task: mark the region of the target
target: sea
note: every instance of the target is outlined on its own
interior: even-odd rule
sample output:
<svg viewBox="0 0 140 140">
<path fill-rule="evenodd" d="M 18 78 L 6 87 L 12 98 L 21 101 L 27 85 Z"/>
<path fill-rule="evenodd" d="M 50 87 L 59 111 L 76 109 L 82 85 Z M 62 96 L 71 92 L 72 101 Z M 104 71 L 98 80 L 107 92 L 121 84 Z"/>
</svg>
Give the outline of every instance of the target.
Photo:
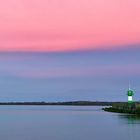
<svg viewBox="0 0 140 140">
<path fill-rule="evenodd" d="M 97 106 L 0 106 L 0 139 L 3 140 L 104 140 L 138 140 L 140 135 L 139 131 L 140 129 L 140 118 L 136 116 L 132 115 L 120 114 L 116 113 L 104 112 L 101 107 Z"/>
</svg>

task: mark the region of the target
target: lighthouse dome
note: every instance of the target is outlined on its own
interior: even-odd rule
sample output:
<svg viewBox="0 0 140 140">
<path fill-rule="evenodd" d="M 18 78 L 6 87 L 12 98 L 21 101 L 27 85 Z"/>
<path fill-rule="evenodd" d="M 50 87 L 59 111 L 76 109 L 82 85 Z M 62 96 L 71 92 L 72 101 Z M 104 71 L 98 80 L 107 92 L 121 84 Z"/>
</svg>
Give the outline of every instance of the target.
<svg viewBox="0 0 140 140">
<path fill-rule="evenodd" d="M 133 92 L 130 88 L 127 92 L 128 97 L 129 96 L 133 96 L 134 93 Z"/>
</svg>

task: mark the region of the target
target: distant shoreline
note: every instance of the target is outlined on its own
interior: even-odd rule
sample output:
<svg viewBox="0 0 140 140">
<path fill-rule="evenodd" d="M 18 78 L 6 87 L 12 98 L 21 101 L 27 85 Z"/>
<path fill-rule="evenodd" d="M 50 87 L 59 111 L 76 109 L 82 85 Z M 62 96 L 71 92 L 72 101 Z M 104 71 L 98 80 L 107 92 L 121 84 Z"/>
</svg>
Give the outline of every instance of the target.
<svg viewBox="0 0 140 140">
<path fill-rule="evenodd" d="M 0 102 L 0 106 L 3 105 L 36 105 L 40 106 L 39 105 L 43 106 L 52 105 L 50 106 L 57 105 L 72 106 L 111 106 L 115 103 L 123 103 L 121 102 L 111 102 L 97 101 L 70 101 L 66 102 Z"/>
</svg>

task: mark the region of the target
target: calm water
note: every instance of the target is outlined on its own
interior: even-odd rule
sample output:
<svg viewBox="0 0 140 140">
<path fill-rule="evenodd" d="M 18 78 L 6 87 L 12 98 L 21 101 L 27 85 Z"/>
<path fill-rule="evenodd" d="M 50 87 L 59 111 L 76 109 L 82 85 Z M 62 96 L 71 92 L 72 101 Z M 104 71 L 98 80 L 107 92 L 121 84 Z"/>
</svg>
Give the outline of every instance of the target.
<svg viewBox="0 0 140 140">
<path fill-rule="evenodd" d="M 138 140 L 140 135 L 139 130 L 140 132 L 140 122 L 139 118 L 131 116 L 117 114 L 105 112 L 101 110 L 101 107 L 89 107 L 57 106 L 0 106 L 0 139 L 5 140 L 92 140 L 104 140 L 102 139 L 109 140 Z"/>
</svg>

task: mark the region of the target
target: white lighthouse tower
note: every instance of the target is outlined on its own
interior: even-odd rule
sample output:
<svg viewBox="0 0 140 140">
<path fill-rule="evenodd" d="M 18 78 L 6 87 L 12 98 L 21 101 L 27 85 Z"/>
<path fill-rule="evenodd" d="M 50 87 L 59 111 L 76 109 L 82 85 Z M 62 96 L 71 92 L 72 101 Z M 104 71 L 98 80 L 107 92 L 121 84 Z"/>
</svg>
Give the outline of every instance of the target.
<svg viewBox="0 0 140 140">
<path fill-rule="evenodd" d="M 132 103 L 133 101 L 133 96 L 134 94 L 130 87 L 130 85 L 129 83 L 129 88 L 127 92 L 128 99 L 128 103 Z"/>
</svg>

